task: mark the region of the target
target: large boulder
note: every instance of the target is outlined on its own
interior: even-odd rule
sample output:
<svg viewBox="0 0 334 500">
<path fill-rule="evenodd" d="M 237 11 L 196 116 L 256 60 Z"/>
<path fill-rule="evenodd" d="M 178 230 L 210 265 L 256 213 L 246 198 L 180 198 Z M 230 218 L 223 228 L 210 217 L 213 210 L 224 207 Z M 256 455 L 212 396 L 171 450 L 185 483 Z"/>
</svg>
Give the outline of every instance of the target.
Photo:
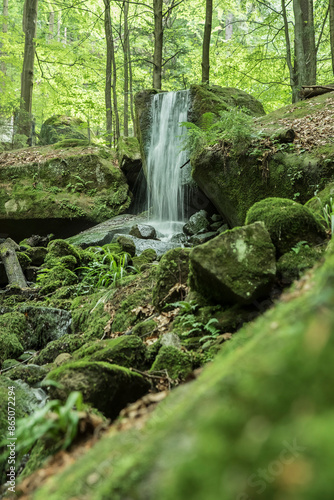
<svg viewBox="0 0 334 500">
<path fill-rule="evenodd" d="M 330 93 L 326 95 L 291 105 L 254 120 L 253 135 L 258 137 L 240 155 L 236 148 L 227 148 L 222 144 L 208 147 L 192 157 L 193 178 L 221 215 L 225 217 L 231 227 L 244 224 L 247 211 L 254 203 L 269 197 L 278 197 L 296 199 L 303 204 L 313 197 L 315 191 L 323 189 L 334 174 L 334 147 L 330 129 L 324 129 L 321 135 L 316 131 L 323 129 L 322 120 L 327 108 Z M 281 126 L 285 130 L 295 129 L 297 133 L 292 143 L 286 143 L 277 133 Z"/>
<path fill-rule="evenodd" d="M 208 219 L 208 215 L 205 210 L 199 210 L 201 211 L 197 212 L 190 217 L 188 221 L 184 226 L 183 229 L 184 233 L 190 236 L 194 235 L 200 231 L 204 231 L 208 229 L 210 223 Z"/>
<path fill-rule="evenodd" d="M 267 198 L 256 203 L 247 211 L 246 224 L 251 224 L 257 221 L 262 221 L 265 225 L 277 250 L 279 255 L 289 252 L 298 242 L 305 241 L 312 245 L 322 243 L 326 237 L 326 233 L 323 226 L 319 223 L 310 209 L 298 203 L 288 199 L 276 198 Z"/>
<path fill-rule="evenodd" d="M 40 145 L 50 145 L 66 139 L 72 139 L 87 140 L 88 136 L 87 129 L 88 131 L 88 125 L 79 118 L 62 115 L 54 115 L 46 120 L 42 125 L 39 137 Z"/>
<path fill-rule="evenodd" d="M 51 380 L 60 383 L 57 386 L 51 385 L 50 390 L 51 397 L 65 401 L 72 391 L 82 391 L 84 402 L 89 403 L 100 411 L 108 418 L 115 418 L 118 414 L 127 404 L 135 401 L 149 391 L 150 387 L 150 383 L 143 377 L 137 373 L 132 372 L 125 368 L 105 362 L 76 361 L 64 364 L 49 373 L 45 381 Z"/>
<path fill-rule="evenodd" d="M 26 159 L 17 158 L 14 153 L 7 153 L 6 164 L 0 171 L 0 184 L 6 187 L 0 191 L 0 211 L 1 229 L 8 232 L 15 239 L 12 233 L 15 220 L 20 227 L 20 234 L 18 241 L 25 236 L 29 236 L 39 229 L 52 233 L 54 221 L 61 219 L 61 231 L 64 232 L 64 224 L 67 219 L 80 221 L 84 223 L 99 222 L 113 217 L 125 211 L 131 203 L 131 195 L 124 175 L 117 166 L 112 158 L 105 153 L 104 149 L 96 147 L 87 149 L 73 148 L 69 151 L 63 150 L 52 151 L 42 148 L 30 152 Z M 22 227 L 22 219 L 27 223 Z M 35 220 L 39 221 L 33 225 Z"/>
<path fill-rule="evenodd" d="M 120 137 L 118 142 L 117 149 L 119 166 L 126 177 L 131 191 L 133 191 L 141 169 L 142 165 L 139 142 L 136 137 Z"/>
<path fill-rule="evenodd" d="M 212 301 L 223 304 L 237 303 L 242 304 L 248 304 L 265 295 L 270 289 L 276 272 L 275 259 L 275 249 L 268 232 L 262 222 L 257 222 L 248 226 L 241 227 L 228 231 L 201 245 L 197 246 L 191 250 L 190 257 L 191 276 L 190 281 L 191 289 Z"/>
</svg>

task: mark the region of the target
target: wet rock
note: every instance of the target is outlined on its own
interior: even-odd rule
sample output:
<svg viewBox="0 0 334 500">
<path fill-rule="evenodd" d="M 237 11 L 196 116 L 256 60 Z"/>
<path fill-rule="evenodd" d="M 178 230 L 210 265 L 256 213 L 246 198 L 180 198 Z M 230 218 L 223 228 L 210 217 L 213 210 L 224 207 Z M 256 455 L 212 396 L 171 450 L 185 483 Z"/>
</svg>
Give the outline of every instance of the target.
<svg viewBox="0 0 334 500">
<path fill-rule="evenodd" d="M 162 256 L 165 253 L 169 250 L 179 245 L 176 243 L 165 241 L 153 240 L 149 239 L 145 240 L 129 235 L 128 234 L 127 239 L 131 239 L 134 245 L 135 245 L 135 249 L 136 255 L 141 255 L 141 253 L 148 249 L 154 249 L 158 257 Z M 117 242 L 120 235 L 115 234 L 113 241 Z"/>
<path fill-rule="evenodd" d="M 246 304 L 251 302 L 269 292 L 276 272 L 275 259 L 275 249 L 272 243 L 268 232 L 263 223 L 257 222 L 251 225 L 237 228 L 226 232 L 207 242 L 192 249 L 190 254 L 191 272 L 190 284 L 192 289 L 198 292 L 203 296 L 221 304 L 235 303 Z"/>
<path fill-rule="evenodd" d="M 134 187 L 138 178 L 142 165 L 140 150 L 140 146 L 136 137 L 120 137 L 118 141 L 117 150 L 119 164 L 122 171 L 125 175 L 127 179 L 130 189 L 133 192 Z"/>
<path fill-rule="evenodd" d="M 199 232 L 204 229 L 205 231 L 209 226 L 209 222 L 207 212 L 203 210 L 200 210 L 200 211 L 194 214 L 190 217 L 188 222 L 184 225 L 183 229 L 184 233 L 190 236 L 197 234 Z"/>
<path fill-rule="evenodd" d="M 187 242 L 188 240 L 187 236 L 183 233 L 177 233 L 172 236 L 170 240 L 171 242 L 176 243 L 181 246 Z"/>
<path fill-rule="evenodd" d="M 47 374 L 51 370 L 51 366 L 47 367 L 45 366 L 41 366 L 34 364 L 27 364 L 29 365 L 19 364 L 10 370 L 6 373 L 7 377 L 13 380 L 21 380 L 26 383 L 30 386 L 34 386 L 43 380 Z"/>
<path fill-rule="evenodd" d="M 141 239 L 156 239 L 156 231 L 154 227 L 149 225 L 141 224 L 135 224 L 131 229 L 129 233 L 131 235 Z"/>
<path fill-rule="evenodd" d="M 78 335 L 70 334 L 64 334 L 60 339 L 49 342 L 47 346 L 39 352 L 39 353 L 34 359 L 34 363 L 38 365 L 43 365 L 48 363 L 52 363 L 60 354 L 64 353 L 68 353 L 70 354 L 77 350 L 85 344 L 85 340 Z"/>
<path fill-rule="evenodd" d="M 61 384 L 62 388 L 50 386 L 49 391 L 51 397 L 65 401 L 72 391 L 80 391 L 82 392 L 85 403 L 89 403 L 100 411 L 108 418 L 116 418 L 122 408 L 124 408 L 127 404 L 135 401 L 148 392 L 150 388 L 150 383 L 142 376 L 125 368 L 105 362 L 97 362 L 77 361 L 68 363 L 50 372 L 47 377 L 45 384 L 49 380 L 55 381 Z"/>
<path fill-rule="evenodd" d="M 210 231 L 212 232 L 207 232 L 199 234 L 194 235 L 189 238 L 189 243 L 193 245 L 196 245 L 204 243 L 208 241 L 218 235 L 218 232 L 216 231 Z"/>
<path fill-rule="evenodd" d="M 136 246 L 132 239 L 129 237 L 121 235 L 120 235 L 115 238 L 115 242 L 119 244 L 124 252 L 128 253 L 131 257 L 135 256 L 136 252 Z"/>
</svg>

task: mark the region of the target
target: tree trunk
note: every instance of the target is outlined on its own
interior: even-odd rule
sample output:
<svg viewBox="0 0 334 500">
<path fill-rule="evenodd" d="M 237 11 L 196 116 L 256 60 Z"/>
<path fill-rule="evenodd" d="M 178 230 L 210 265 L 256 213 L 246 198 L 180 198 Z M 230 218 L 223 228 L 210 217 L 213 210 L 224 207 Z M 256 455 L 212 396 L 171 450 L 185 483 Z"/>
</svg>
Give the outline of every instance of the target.
<svg viewBox="0 0 334 500">
<path fill-rule="evenodd" d="M 329 0 L 329 12 L 330 32 L 330 39 L 331 55 L 332 67 L 333 75 L 334 73 L 334 0 Z"/>
<path fill-rule="evenodd" d="M 3 33 L 7 33 L 8 31 L 8 26 L 7 22 L 8 16 L 8 0 L 3 0 L 3 12 L 2 10 L 3 18 L 2 31 Z M 1 65 L 1 70 L 3 74 L 6 74 L 6 66 L 4 62 L 2 60 Z M 1 50 L 1 44 L 0 47 L 0 55 L 4 55 Z"/>
<path fill-rule="evenodd" d="M 129 133 L 128 124 L 129 100 L 129 60 L 128 56 L 129 38 L 128 21 L 128 17 L 129 5 L 127 1 L 123 1 L 124 19 L 124 41 L 123 45 L 124 63 L 124 116 L 123 120 L 124 134 L 125 137 L 128 137 Z"/>
<path fill-rule="evenodd" d="M 112 25 L 111 28 L 111 42 L 112 42 L 111 46 L 112 68 L 113 66 L 112 76 L 112 80 L 113 102 L 114 111 L 115 125 L 115 137 L 117 142 L 120 136 L 120 130 L 119 117 L 117 99 L 117 86 L 116 88 L 117 80 L 117 72 L 115 56 L 115 52 L 113 36 L 112 31 Z"/>
<path fill-rule="evenodd" d="M 296 84 L 296 77 L 294 69 L 292 62 L 291 49 L 290 37 L 289 32 L 288 22 L 286 9 L 285 0 L 281 0 L 282 12 L 283 17 L 285 34 L 286 48 L 286 58 L 287 64 L 289 71 L 290 80 L 290 84 L 292 92 L 292 102 L 296 102 L 298 99 L 298 92 L 299 94 L 298 88 Z"/>
<path fill-rule="evenodd" d="M 53 11 L 49 13 L 49 31 L 48 38 L 49 40 L 53 40 L 54 34 L 54 24 L 55 16 Z"/>
<path fill-rule="evenodd" d="M 225 40 L 227 41 L 231 39 L 233 34 L 233 23 L 232 25 L 233 17 L 233 13 L 229 12 L 226 18 L 225 27 Z"/>
<path fill-rule="evenodd" d="M 204 33 L 202 49 L 202 83 L 209 83 L 210 63 L 210 44 L 212 24 L 212 0 L 206 0 L 206 13 Z"/>
<path fill-rule="evenodd" d="M 14 241 L 9 238 L 7 238 L 4 243 L 0 244 L 0 256 L 2 261 L 4 265 L 7 276 L 9 285 L 16 286 L 22 288 L 26 288 L 27 286 L 26 280 L 16 254 L 15 247 L 17 246 Z"/>
<path fill-rule="evenodd" d="M 106 47 L 107 51 L 106 58 L 106 71 L 105 94 L 106 118 L 106 137 L 107 143 L 111 148 L 112 140 L 112 98 L 111 89 L 112 67 L 112 38 L 111 25 L 110 8 L 110 4 L 109 0 L 104 0 L 105 8 L 104 24 L 105 24 Z"/>
<path fill-rule="evenodd" d="M 162 67 L 162 59 L 163 39 L 162 12 L 163 0 L 153 0 L 154 16 L 154 44 L 153 67 L 153 88 L 154 88 L 160 91 L 162 87 L 161 83 Z"/>
<path fill-rule="evenodd" d="M 134 106 L 133 93 L 132 66 L 129 37 L 128 39 L 128 51 L 129 71 L 129 82 L 130 100 L 130 104 L 131 118 L 133 126 L 133 133 L 135 137 L 136 135 L 135 119 Z"/>
<path fill-rule="evenodd" d="M 24 134 L 29 137 L 31 129 L 31 118 L 32 100 L 33 84 L 34 66 L 35 44 L 34 39 L 36 34 L 37 16 L 38 0 L 26 0 L 24 6 L 23 25 L 23 29 L 25 36 L 24 56 L 22 73 L 21 78 L 21 97 L 19 123 L 19 133 Z"/>
<path fill-rule="evenodd" d="M 293 0 L 293 5 L 295 21 L 295 59 L 294 70 L 296 77 L 296 83 L 299 91 L 303 85 L 312 85 L 316 84 L 316 52 L 314 28 L 313 13 L 313 0 Z"/>
</svg>

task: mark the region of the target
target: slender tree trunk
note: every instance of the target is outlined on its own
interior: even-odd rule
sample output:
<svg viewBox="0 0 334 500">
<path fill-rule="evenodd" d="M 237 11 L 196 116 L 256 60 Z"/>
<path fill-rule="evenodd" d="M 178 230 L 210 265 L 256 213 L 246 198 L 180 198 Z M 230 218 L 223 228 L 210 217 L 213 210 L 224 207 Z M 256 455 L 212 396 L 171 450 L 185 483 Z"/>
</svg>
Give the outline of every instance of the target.
<svg viewBox="0 0 334 500">
<path fill-rule="evenodd" d="M 334 0 L 329 0 L 329 12 L 330 32 L 330 39 L 331 53 L 332 67 L 333 75 L 334 73 Z"/>
<path fill-rule="evenodd" d="M 111 29 L 111 33 L 112 47 L 111 45 L 112 50 L 111 54 L 112 58 L 112 65 L 113 69 L 112 74 L 112 80 L 113 102 L 114 112 L 115 124 L 115 132 L 116 140 L 117 142 L 120 136 L 120 130 L 119 117 L 117 99 L 117 73 L 115 55 L 114 42 L 112 32 L 112 27 Z"/>
<path fill-rule="evenodd" d="M 24 8 L 23 25 L 23 29 L 25 36 L 24 56 L 22 73 L 21 78 L 21 98 L 19 124 L 19 133 L 24 134 L 29 137 L 31 128 L 31 117 L 34 69 L 35 42 L 34 40 L 36 32 L 37 16 L 38 0 L 26 0 Z"/>
<path fill-rule="evenodd" d="M 112 112 L 112 95 L 111 90 L 112 68 L 112 38 L 111 25 L 110 8 L 110 4 L 109 0 L 104 0 L 105 8 L 104 24 L 105 24 L 106 47 L 107 51 L 106 58 L 106 73 L 105 94 L 106 116 L 106 123 L 107 143 L 111 148 L 112 140 L 112 125 L 113 121 Z"/>
<path fill-rule="evenodd" d="M 2 31 L 3 33 L 7 33 L 8 31 L 8 26 L 7 22 L 8 16 L 8 0 L 3 0 L 3 12 L 2 10 L 3 18 Z M 1 65 L 1 71 L 4 73 L 2 74 L 6 74 L 6 66 L 4 62 L 2 60 Z M 1 50 L 1 44 L 0 46 L 0 55 L 4 55 L 4 54 Z"/>
<path fill-rule="evenodd" d="M 233 34 L 233 23 L 232 25 L 233 17 L 233 13 L 229 12 L 226 18 L 225 27 L 225 40 L 227 41 L 231 39 Z"/>
<path fill-rule="evenodd" d="M 286 48 L 286 58 L 287 64 L 289 71 L 290 80 L 290 84 L 292 92 L 292 102 L 296 102 L 298 94 L 298 89 L 296 85 L 296 76 L 294 70 L 293 63 L 292 65 L 291 47 L 287 15 L 286 9 L 285 0 L 281 0 L 282 12 L 283 17 L 285 34 Z"/>
<path fill-rule="evenodd" d="M 17 286 L 21 288 L 26 288 L 27 286 L 26 280 L 16 254 L 16 248 L 17 246 L 15 242 L 9 238 L 7 238 L 4 243 L 0 244 L 0 257 L 4 265 L 8 280 L 9 285 Z"/>
<path fill-rule="evenodd" d="M 212 0 L 206 0 L 206 13 L 204 33 L 202 49 L 202 83 L 209 83 L 210 63 L 210 45 L 212 25 Z"/>
<path fill-rule="evenodd" d="M 163 36 L 162 13 L 163 0 L 153 0 L 154 16 L 154 44 L 153 67 L 153 88 L 161 91 L 162 85 L 161 86 L 162 65 Z"/>
<path fill-rule="evenodd" d="M 129 40 L 128 19 L 129 3 L 126 1 L 123 2 L 124 18 L 124 41 L 123 45 L 124 61 L 124 117 L 123 121 L 124 129 L 124 136 L 128 137 L 129 133 L 128 124 L 129 100 L 129 61 L 128 54 Z"/>
<path fill-rule="evenodd" d="M 296 83 L 299 91 L 303 85 L 312 85 L 316 84 L 316 52 L 313 15 L 313 0 L 293 0 L 293 6 L 295 21 L 295 58 L 294 69 L 296 76 Z"/>
<path fill-rule="evenodd" d="M 54 11 L 53 11 L 49 13 L 49 30 L 48 39 L 51 40 L 53 39 L 54 35 L 54 22 L 55 18 Z"/>
<path fill-rule="evenodd" d="M 61 25 L 61 15 L 59 12 L 58 16 L 57 27 L 57 41 L 60 42 Z"/>
</svg>

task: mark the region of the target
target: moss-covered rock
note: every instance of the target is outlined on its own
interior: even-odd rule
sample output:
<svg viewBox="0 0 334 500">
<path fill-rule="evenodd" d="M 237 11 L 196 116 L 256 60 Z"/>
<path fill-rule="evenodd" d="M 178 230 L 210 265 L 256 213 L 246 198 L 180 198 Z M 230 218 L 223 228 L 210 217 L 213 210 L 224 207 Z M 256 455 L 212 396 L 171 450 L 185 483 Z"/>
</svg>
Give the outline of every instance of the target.
<svg viewBox="0 0 334 500">
<path fill-rule="evenodd" d="M 103 362 L 94 362 L 79 361 L 68 363 L 50 372 L 47 377 L 45 383 L 50 380 L 58 382 L 62 388 L 51 386 L 50 391 L 51 397 L 66 400 L 71 391 L 82 391 L 84 402 L 89 403 L 100 411 L 108 418 L 115 418 L 123 407 L 144 395 L 149 390 L 150 386 L 149 382 L 140 375 L 122 367 Z"/>
<path fill-rule="evenodd" d="M 94 339 L 100 339 L 104 334 L 104 329 L 107 323 L 110 318 L 110 314 L 105 309 L 105 303 L 106 291 L 101 292 L 97 292 L 89 295 L 79 296 L 74 299 L 71 306 L 72 316 L 72 323 L 74 332 L 83 336 L 85 342 Z"/>
<path fill-rule="evenodd" d="M 322 243 L 326 237 L 325 230 L 315 217 L 311 210 L 292 200 L 279 198 L 268 198 L 253 205 L 247 213 L 246 224 L 251 224 L 257 221 L 263 221 L 267 229 L 279 255 L 281 255 L 291 250 L 299 241 L 305 241 L 312 245 Z"/>
<path fill-rule="evenodd" d="M 38 276 L 38 283 L 41 288 L 39 292 L 41 296 L 50 294 L 50 293 L 54 292 L 61 287 L 68 286 L 72 285 L 78 282 L 77 275 L 72 271 L 63 265 L 61 264 L 53 266 L 49 269 L 43 269 L 41 273 Z"/>
<path fill-rule="evenodd" d="M 143 369 L 146 361 L 146 347 L 142 340 L 135 336 L 131 335 L 127 335 L 112 339 L 92 342 L 84 346 L 74 353 L 73 358 L 76 359 L 80 359 L 85 358 L 90 361 L 102 361 L 130 368 Z"/>
<path fill-rule="evenodd" d="M 156 260 L 157 260 L 157 254 L 155 250 L 150 248 L 145 250 L 138 256 L 134 256 L 132 260 L 132 264 L 137 270 L 141 271 L 147 268 L 147 266 Z"/>
<path fill-rule="evenodd" d="M 139 175 L 142 165 L 140 150 L 140 146 L 137 137 L 120 137 L 118 141 L 117 150 L 119 164 L 121 169 L 125 175 L 129 184 L 130 189 L 132 191 L 135 185 Z"/>
<path fill-rule="evenodd" d="M 170 250 L 164 254 L 159 263 L 157 270 L 156 284 L 153 290 L 153 305 L 161 310 L 167 303 L 169 303 L 184 299 L 184 289 L 181 285 L 186 285 L 189 272 L 189 257 L 190 249 L 176 248 Z M 180 284 L 180 288 L 174 286 Z M 171 290 L 175 287 L 175 291 Z"/>
<path fill-rule="evenodd" d="M 13 164 L 1 168 L 0 177 L 0 183 L 7 187 L 0 194 L 0 219 L 5 221 L 18 220 L 38 219 L 46 221 L 56 219 L 75 219 L 85 221 L 100 222 L 118 215 L 126 210 L 131 202 L 131 196 L 125 176 L 110 158 L 104 158 L 99 148 L 91 148 L 87 151 L 73 148 L 70 153 L 65 150 L 50 151 L 50 147 L 39 147 L 35 153 L 38 157 L 36 161 L 20 165 L 13 158 Z"/>
<path fill-rule="evenodd" d="M 204 113 L 211 112 L 217 115 L 222 111 L 227 111 L 234 108 L 238 109 L 242 108 L 247 109 L 250 114 L 254 116 L 261 116 L 265 114 L 263 106 L 260 102 L 249 94 L 239 89 L 227 87 L 221 87 L 217 85 L 199 85 L 197 84 L 190 87 L 192 105 L 191 108 L 191 121 L 199 125 L 201 121 L 201 117 Z"/>
<path fill-rule="evenodd" d="M 272 243 L 268 232 L 262 222 L 257 222 L 251 225 L 237 228 L 226 232 L 207 242 L 192 249 L 190 255 L 191 274 L 190 281 L 191 288 L 211 300 L 222 304 L 231 303 L 247 304 L 265 295 L 270 290 L 276 272 L 275 259 L 275 249 Z"/>
<path fill-rule="evenodd" d="M 136 248 L 135 244 L 132 239 L 126 236 L 121 235 L 117 237 L 115 243 L 116 243 L 121 246 L 122 250 L 122 251 L 128 253 L 132 258 L 136 253 Z"/>
<path fill-rule="evenodd" d="M 31 265 L 34 266 L 41 266 L 44 262 L 46 256 L 48 252 L 46 248 L 44 247 L 28 247 L 25 251 L 25 252 L 31 260 Z"/>
<path fill-rule="evenodd" d="M 72 334 L 64 334 L 61 338 L 52 341 L 47 344 L 34 358 L 34 364 L 39 365 L 44 365 L 48 363 L 52 363 L 58 355 L 65 352 L 68 353 L 72 353 L 77 350 L 81 348 L 85 343 L 84 339 L 78 335 Z"/>
<path fill-rule="evenodd" d="M 151 368 L 151 372 L 166 370 L 170 378 L 174 380 L 178 379 L 183 380 L 191 373 L 192 369 L 192 365 L 190 356 L 186 353 L 182 352 L 177 348 L 172 346 L 168 346 L 164 345 L 161 348 Z"/>
<path fill-rule="evenodd" d="M 300 279 L 307 269 L 311 269 L 322 256 L 324 252 L 324 246 L 319 246 L 311 249 L 308 245 L 301 245 L 293 250 L 282 255 L 277 262 L 277 275 L 284 285 L 289 284 L 296 280 Z"/>
<path fill-rule="evenodd" d="M 45 378 L 47 374 L 52 368 L 52 366 L 47 366 L 49 367 L 44 366 L 42 367 L 35 364 L 29 364 L 27 365 L 23 364 L 19 364 L 6 372 L 7 377 L 14 381 L 19 379 L 26 383 L 30 386 L 34 386 L 36 384 L 40 382 Z"/>
<path fill-rule="evenodd" d="M 54 115 L 46 120 L 42 125 L 39 138 L 40 144 L 44 145 L 53 144 L 66 139 L 71 139 L 69 140 L 77 139 L 87 141 L 87 131 L 88 125 L 79 118 L 71 117 L 63 115 Z"/>
<path fill-rule="evenodd" d="M 47 254 L 46 259 L 47 261 L 52 258 L 61 258 L 67 256 L 74 256 L 78 264 L 80 260 L 79 252 L 75 247 L 66 241 L 61 239 L 57 239 L 50 242 L 47 247 Z"/>
<path fill-rule="evenodd" d="M 146 147 L 149 136 L 151 125 L 151 112 L 150 114 L 152 96 L 159 92 L 154 89 L 146 89 L 148 90 L 143 90 L 135 94 L 135 113 L 136 111 L 135 126 L 136 136 L 138 139 L 142 161 L 144 171 L 146 171 L 146 153 L 147 155 Z"/>
<path fill-rule="evenodd" d="M 331 199 L 333 202 L 334 196 L 334 182 L 329 182 L 324 189 L 317 193 L 317 195 L 311 198 L 305 205 L 307 208 L 311 209 L 313 213 L 317 216 L 319 221 L 327 228 L 329 228 L 329 224 L 326 223 L 326 219 L 324 216 L 324 210 L 327 204 L 327 207 L 328 214 L 332 213 L 331 212 Z"/>
<path fill-rule="evenodd" d="M 1 363 L 8 358 L 17 358 L 24 352 L 24 344 L 23 340 L 26 334 L 27 326 L 27 322 L 24 314 L 17 312 L 8 312 L 0 316 L 0 363 Z"/>
</svg>

